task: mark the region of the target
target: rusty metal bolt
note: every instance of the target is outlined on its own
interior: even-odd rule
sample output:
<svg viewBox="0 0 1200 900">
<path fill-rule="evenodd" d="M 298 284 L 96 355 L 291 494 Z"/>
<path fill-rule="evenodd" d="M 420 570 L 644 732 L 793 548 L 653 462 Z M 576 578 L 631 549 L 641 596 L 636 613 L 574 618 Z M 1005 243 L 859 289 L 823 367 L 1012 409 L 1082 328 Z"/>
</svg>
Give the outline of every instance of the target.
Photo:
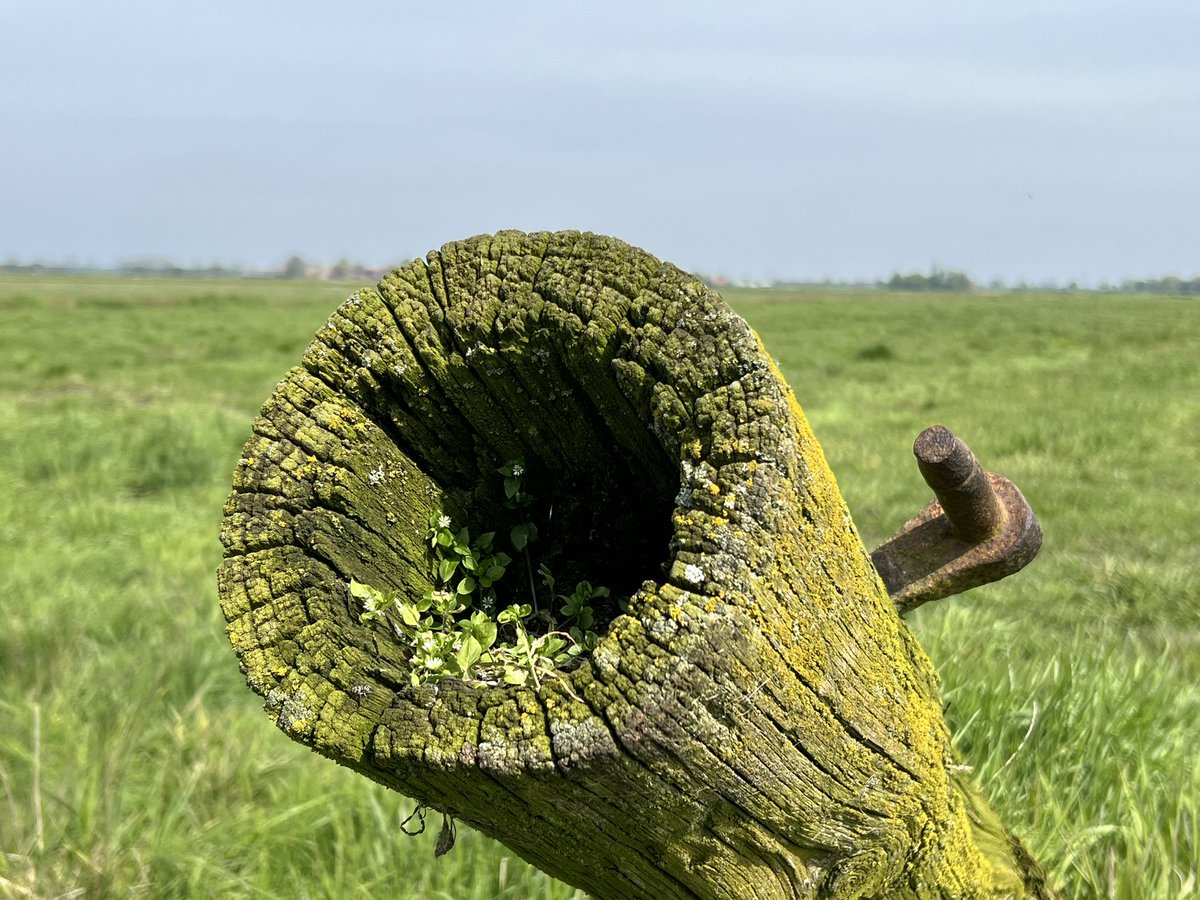
<svg viewBox="0 0 1200 900">
<path fill-rule="evenodd" d="M 923 478 L 937 497 L 955 535 L 963 540 L 976 543 L 996 533 L 1003 524 L 1005 512 L 985 473 L 966 444 L 945 426 L 935 425 L 922 431 L 914 443 L 913 451 Z"/>
<path fill-rule="evenodd" d="M 871 554 L 873 562 L 901 615 L 924 603 L 1006 577 L 1027 565 L 1041 548 L 1042 532 L 1036 517 L 1016 485 L 1001 475 L 984 471 L 966 444 L 945 427 L 937 424 L 921 432 L 912 448 L 922 475 L 937 498 Z"/>
</svg>

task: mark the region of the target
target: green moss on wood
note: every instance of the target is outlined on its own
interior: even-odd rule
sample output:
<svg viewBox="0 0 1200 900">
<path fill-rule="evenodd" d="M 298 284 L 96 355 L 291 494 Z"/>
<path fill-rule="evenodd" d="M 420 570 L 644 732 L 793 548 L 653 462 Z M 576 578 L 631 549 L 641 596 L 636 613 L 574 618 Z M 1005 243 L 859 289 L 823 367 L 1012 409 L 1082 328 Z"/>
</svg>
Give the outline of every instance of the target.
<svg viewBox="0 0 1200 900">
<path fill-rule="evenodd" d="M 264 405 L 235 476 L 222 533 L 226 554 L 219 581 L 229 637 L 251 684 L 282 731 L 331 758 L 492 834 L 553 875 L 605 897 L 1048 897 L 1035 866 L 961 777 L 941 714 L 936 673 L 889 603 L 799 405 L 752 331 L 698 280 L 614 239 L 587 234 L 505 232 L 448 245 L 359 291 L 337 310 Z M 541 689 L 408 684 L 403 653 L 382 624 L 362 624 L 346 586 L 351 578 L 417 595 L 429 587 L 423 535 L 429 513 L 444 506 L 462 521 L 494 521 L 487 479 L 497 465 L 520 454 L 557 500 L 546 551 L 559 562 L 635 595 L 583 665 Z"/>
</svg>

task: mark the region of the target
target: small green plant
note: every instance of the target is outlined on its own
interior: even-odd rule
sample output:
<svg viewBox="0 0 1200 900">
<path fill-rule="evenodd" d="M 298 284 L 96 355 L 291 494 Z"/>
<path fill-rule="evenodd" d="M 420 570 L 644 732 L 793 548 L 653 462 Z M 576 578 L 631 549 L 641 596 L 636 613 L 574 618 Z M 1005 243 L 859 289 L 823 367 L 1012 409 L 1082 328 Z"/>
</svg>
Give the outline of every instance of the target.
<svg viewBox="0 0 1200 900">
<path fill-rule="evenodd" d="M 563 601 L 559 612 L 564 618 L 563 622 L 573 643 L 567 652 L 573 655 L 594 650 L 597 638 L 596 633 L 591 630 L 595 620 L 595 612 L 591 605 L 591 600 L 610 597 L 610 589 L 603 587 L 593 587 L 589 581 L 580 581 L 570 595 L 553 594 L 556 582 L 548 568 L 543 564 L 538 568 L 544 582 L 556 600 Z"/>
<path fill-rule="evenodd" d="M 486 531 L 473 540 L 468 526 L 455 530 L 450 516 L 440 510 L 430 518 L 425 536 L 430 548 L 431 577 L 436 586 L 419 598 L 411 599 L 352 580 L 350 594 L 362 603 L 361 622 L 387 622 L 408 652 L 410 684 L 436 683 L 449 676 L 477 684 L 533 684 L 538 691 L 547 678 L 560 677 L 563 665 L 596 647 L 594 601 L 610 597 L 610 590 L 580 580 L 570 594 L 556 593 L 556 580 L 544 562 L 535 568 L 530 548 L 539 534 L 527 511 L 536 499 L 524 489 L 524 460 L 515 459 L 496 470 L 503 477 L 504 507 L 518 513 L 518 521 L 507 529 L 513 549 L 523 555 L 528 591 L 527 603 L 518 596 L 524 588 L 516 589 L 517 602 L 502 603 L 503 581 L 513 567 L 513 558 L 496 547 L 496 531 Z M 540 576 L 550 599 L 549 607 L 540 611 L 534 571 Z"/>
</svg>

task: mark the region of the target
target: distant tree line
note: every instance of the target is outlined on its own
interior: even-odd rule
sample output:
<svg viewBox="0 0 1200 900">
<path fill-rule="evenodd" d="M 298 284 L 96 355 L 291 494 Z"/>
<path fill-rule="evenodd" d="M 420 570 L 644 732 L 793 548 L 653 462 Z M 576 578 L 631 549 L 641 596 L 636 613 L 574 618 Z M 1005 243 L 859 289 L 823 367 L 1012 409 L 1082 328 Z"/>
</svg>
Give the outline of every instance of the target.
<svg viewBox="0 0 1200 900">
<path fill-rule="evenodd" d="M 291 255 L 278 275 L 288 279 L 308 279 L 346 281 L 376 280 L 390 269 L 380 269 L 353 262 L 344 257 L 340 258 L 333 264 L 328 266 L 309 262 L 297 255 Z"/>
<path fill-rule="evenodd" d="M 1116 287 L 1103 284 L 1101 289 L 1121 292 L 1157 294 L 1174 294 L 1200 296 L 1200 274 L 1189 280 L 1185 280 L 1171 275 L 1157 279 L 1135 280 L 1126 280 Z"/>
<path fill-rule="evenodd" d="M 962 272 L 948 270 L 933 265 L 928 275 L 917 273 L 902 274 L 896 271 L 884 285 L 890 290 L 923 291 L 970 292 L 975 286 L 970 277 Z"/>
<path fill-rule="evenodd" d="M 41 262 L 24 263 L 11 258 L 0 265 L 0 273 L 28 275 L 63 275 L 104 274 L 137 277 L 182 278 L 273 278 L 352 281 L 376 281 L 390 268 L 372 267 L 343 258 L 331 265 L 310 263 L 298 255 L 293 255 L 278 269 L 258 269 L 237 265 L 212 264 L 204 266 L 182 266 L 168 259 L 142 259 L 123 261 L 112 267 L 56 262 Z"/>
<path fill-rule="evenodd" d="M 23 263 L 12 257 L 0 264 L 0 274 L 37 275 L 64 275 L 103 274 L 135 277 L 186 278 L 273 278 L 364 282 L 376 281 L 392 267 L 371 267 L 342 257 L 331 265 L 313 263 L 298 255 L 291 255 L 279 268 L 257 269 L 243 266 L 218 264 L 182 266 L 168 259 L 153 258 L 122 261 L 112 268 L 70 262 L 42 262 Z M 888 280 L 874 282 L 825 279 L 821 281 L 736 281 L 720 275 L 699 275 L 702 281 L 719 290 L 731 287 L 801 290 L 806 289 L 863 289 L 872 287 L 895 291 L 934 292 L 971 292 L 979 287 L 968 274 L 934 265 L 927 274 L 894 272 Z M 1095 291 L 1108 293 L 1181 295 L 1200 296 L 1200 274 L 1188 279 L 1170 275 L 1159 278 L 1129 279 L 1118 283 L 1104 282 L 1095 287 L 1081 286 L 1073 281 L 1063 284 L 1050 280 L 1032 284 L 1022 281 L 1010 284 L 998 278 L 988 281 L 987 290 L 994 292 L 1056 292 Z"/>
<path fill-rule="evenodd" d="M 1063 284 L 1049 280 L 1032 285 L 1024 281 L 1009 285 L 1001 279 L 994 279 L 987 284 L 989 291 L 1035 292 L 1069 292 L 1089 290 L 1108 293 L 1130 293 L 1178 295 L 1200 295 L 1200 274 L 1189 280 L 1173 276 L 1135 280 L 1130 278 L 1119 283 L 1104 282 L 1094 288 L 1083 287 L 1074 281 Z M 894 273 L 887 282 L 878 282 L 879 287 L 899 291 L 925 291 L 970 292 L 978 287 L 967 274 L 934 266 L 927 275 L 919 273 Z"/>
</svg>

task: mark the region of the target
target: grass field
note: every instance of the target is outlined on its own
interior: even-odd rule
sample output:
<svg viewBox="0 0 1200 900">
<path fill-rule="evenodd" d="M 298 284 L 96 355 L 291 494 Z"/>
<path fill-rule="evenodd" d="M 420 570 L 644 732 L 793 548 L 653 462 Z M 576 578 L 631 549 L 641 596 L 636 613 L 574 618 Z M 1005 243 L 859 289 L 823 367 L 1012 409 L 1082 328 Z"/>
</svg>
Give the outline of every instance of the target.
<svg viewBox="0 0 1200 900">
<path fill-rule="evenodd" d="M 9 279 L 0 286 L 0 896 L 560 898 L 582 896 L 534 871 L 496 844 L 464 830 L 453 853 L 434 861 L 432 833 L 410 840 L 398 830 L 409 802 L 305 751 L 273 728 L 238 672 L 216 603 L 217 530 L 230 475 L 256 410 L 323 320 L 354 286 L 316 283 Z M 949 719 L 978 779 L 1004 818 L 1023 834 L 1069 897 L 1172 898 L 1200 896 L 1200 458 L 1200 303 L 1181 299 L 1084 295 L 942 297 L 728 291 L 727 298 L 760 332 L 804 404 L 867 543 L 879 542 L 927 501 L 909 449 L 919 429 L 940 421 L 960 432 L 986 464 L 1020 484 L 1044 523 L 1046 548 L 1030 569 L 1011 580 L 921 609 L 909 621 L 943 674 Z"/>
</svg>

